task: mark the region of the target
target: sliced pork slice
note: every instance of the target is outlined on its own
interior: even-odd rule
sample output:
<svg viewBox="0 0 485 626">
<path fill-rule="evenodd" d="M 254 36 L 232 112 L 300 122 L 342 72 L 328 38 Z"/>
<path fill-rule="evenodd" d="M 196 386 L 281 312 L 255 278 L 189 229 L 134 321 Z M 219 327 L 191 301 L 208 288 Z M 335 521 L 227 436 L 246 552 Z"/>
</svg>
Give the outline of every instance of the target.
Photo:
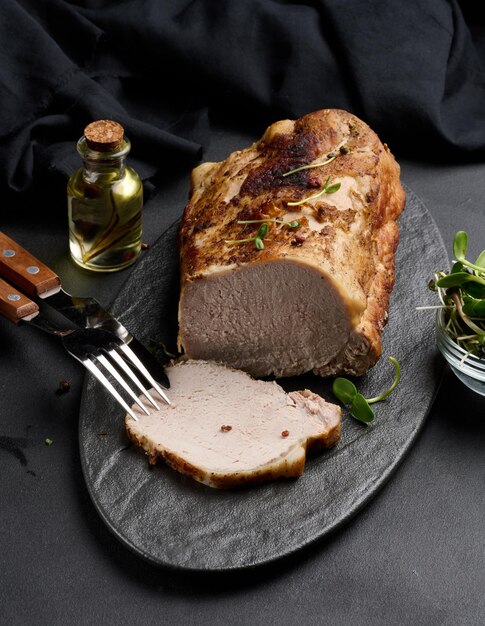
<svg viewBox="0 0 485 626">
<path fill-rule="evenodd" d="M 298 477 L 303 474 L 307 449 L 311 447 L 330 447 L 336 444 L 340 435 L 341 409 L 308 390 L 288 394 L 275 382 L 256 381 L 245 373 L 211 362 L 188 360 L 166 368 L 171 383 L 170 394 L 172 406 L 161 403 L 161 409 L 148 416 L 135 405 L 133 409 L 139 418 L 138 422 L 127 416 L 126 427 L 130 439 L 144 450 L 153 464 L 161 459 L 178 471 L 212 487 L 228 488 L 280 478 Z"/>
<path fill-rule="evenodd" d="M 387 320 L 389 297 L 395 277 L 394 254 L 398 240 L 397 218 L 404 206 L 405 195 L 399 180 L 399 167 L 388 149 L 365 123 L 345 111 L 325 109 L 296 120 L 284 120 L 271 125 L 259 141 L 245 150 L 234 152 L 224 162 L 203 164 L 193 171 L 190 198 L 180 227 L 181 275 L 181 295 L 179 307 L 179 344 L 190 358 L 220 361 L 258 376 L 291 376 L 311 370 L 320 375 L 342 373 L 363 374 L 381 355 L 381 332 Z M 241 244 L 234 241 L 254 238 L 261 224 L 239 222 L 266 219 L 270 229 L 259 250 L 251 240 Z M 299 221 L 299 230 L 270 220 Z M 326 184 L 334 193 L 323 193 Z"/>
</svg>

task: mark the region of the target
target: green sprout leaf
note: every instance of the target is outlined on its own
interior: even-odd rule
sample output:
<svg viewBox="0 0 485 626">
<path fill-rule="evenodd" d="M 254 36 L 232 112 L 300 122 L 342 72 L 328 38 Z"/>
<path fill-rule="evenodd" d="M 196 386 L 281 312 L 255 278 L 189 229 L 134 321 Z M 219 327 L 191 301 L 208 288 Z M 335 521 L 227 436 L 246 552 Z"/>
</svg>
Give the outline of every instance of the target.
<svg viewBox="0 0 485 626">
<path fill-rule="evenodd" d="M 268 233 L 269 229 L 269 227 L 266 223 L 262 223 L 264 224 L 261 224 L 258 230 L 256 235 L 256 239 L 264 239 Z"/>
<path fill-rule="evenodd" d="M 485 250 L 481 252 L 481 253 L 475 262 L 475 265 L 484 269 L 485 271 Z"/>
<path fill-rule="evenodd" d="M 352 400 L 358 393 L 356 388 L 354 384 L 346 378 L 338 377 L 333 382 L 332 390 L 335 396 L 345 405 L 351 404 Z"/>
<path fill-rule="evenodd" d="M 466 282 L 462 287 L 462 291 L 473 298 L 478 299 L 485 299 L 485 285 L 480 284 L 475 282 Z"/>
<path fill-rule="evenodd" d="M 481 299 L 467 298 L 462 308 L 466 316 L 472 317 L 485 318 L 485 300 Z"/>
<path fill-rule="evenodd" d="M 325 192 L 327 194 L 332 194 L 336 192 L 340 189 L 342 183 L 338 182 L 334 184 L 326 187 Z"/>
<path fill-rule="evenodd" d="M 455 273 L 447 275 L 439 279 L 436 283 L 437 286 L 444 288 L 459 287 L 468 282 L 472 279 L 472 275 L 465 272 L 455 272 Z"/>
<path fill-rule="evenodd" d="M 255 246 L 258 250 L 264 249 L 264 245 L 263 240 L 269 232 L 269 227 L 267 223 L 262 223 L 259 228 L 255 236 L 253 237 L 236 240 L 225 240 L 225 243 L 230 244 L 238 244 L 245 243 L 254 242 Z M 252 221 L 244 221 L 239 223 L 254 223 L 262 221 L 260 220 L 256 220 Z"/>
<path fill-rule="evenodd" d="M 463 261 L 465 260 L 468 242 L 468 234 L 464 231 L 458 231 L 455 235 L 453 243 L 453 252 L 454 256 L 457 261 Z"/>
<path fill-rule="evenodd" d="M 352 416 L 356 419 L 364 423 L 369 424 L 374 420 L 375 416 L 370 404 L 384 400 L 396 387 L 400 379 L 400 366 L 397 360 L 393 357 L 389 357 L 389 361 L 394 365 L 395 371 L 394 380 L 389 388 L 376 397 L 368 399 L 358 392 L 354 384 L 346 378 L 340 377 L 336 378 L 333 383 L 332 390 L 334 394 L 344 406 L 350 406 Z"/>
<path fill-rule="evenodd" d="M 462 262 L 455 262 L 452 267 L 450 274 L 452 274 L 464 272 L 464 267 Z"/>
<path fill-rule="evenodd" d="M 351 411 L 353 416 L 358 420 L 367 424 L 372 422 L 374 420 L 375 416 L 373 411 L 369 405 L 367 400 L 358 392 L 353 399 L 351 405 Z"/>
<path fill-rule="evenodd" d="M 465 284 L 471 282 L 477 283 L 481 285 L 485 285 L 485 279 L 472 273 L 464 272 L 458 272 L 453 274 L 449 274 L 439 279 L 435 284 L 439 287 L 445 288 L 460 287 Z"/>
<path fill-rule="evenodd" d="M 47 446 L 51 446 L 53 444 L 53 440 L 49 438 L 45 438 L 45 443 Z"/>
<path fill-rule="evenodd" d="M 475 264 L 466 259 L 466 255 L 468 243 L 468 234 L 464 231 L 458 231 L 455 235 L 453 243 L 453 252 L 455 259 L 463 264 L 463 265 L 479 274 L 483 274 L 485 267 L 485 250 L 480 254 Z"/>
</svg>

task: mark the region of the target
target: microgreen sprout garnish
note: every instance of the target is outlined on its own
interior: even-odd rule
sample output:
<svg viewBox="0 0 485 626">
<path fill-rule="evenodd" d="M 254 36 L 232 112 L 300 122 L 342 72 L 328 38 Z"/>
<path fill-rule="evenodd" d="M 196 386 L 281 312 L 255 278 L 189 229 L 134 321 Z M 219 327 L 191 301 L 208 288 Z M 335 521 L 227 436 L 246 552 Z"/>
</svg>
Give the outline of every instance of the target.
<svg viewBox="0 0 485 626">
<path fill-rule="evenodd" d="M 155 355 L 161 349 L 165 355 L 170 358 L 177 358 L 177 355 L 169 351 L 165 343 L 161 341 L 157 341 L 153 339 L 149 339 L 148 348 L 149 352 Z"/>
<path fill-rule="evenodd" d="M 287 203 L 288 206 L 298 206 L 303 204 L 309 201 L 316 199 L 325 194 L 332 194 L 338 191 L 341 187 L 341 183 L 337 182 L 332 184 L 330 184 L 331 177 L 329 176 L 325 182 L 323 187 L 318 193 L 298 201 L 292 202 Z"/>
<path fill-rule="evenodd" d="M 299 167 L 289 171 L 283 174 L 283 177 L 286 177 L 304 170 L 316 168 L 324 166 L 330 163 L 336 159 L 340 155 L 345 155 L 349 153 L 348 147 L 344 145 L 341 145 L 337 153 L 332 152 L 327 154 L 327 159 L 324 161 L 310 164 Z"/>
<path fill-rule="evenodd" d="M 289 171 L 283 174 L 283 177 L 286 177 L 304 170 L 315 168 L 327 165 L 333 161 L 337 158 L 337 155 L 332 155 L 331 157 L 326 160 L 322 162 L 305 165 Z"/>
<path fill-rule="evenodd" d="M 385 391 L 375 397 L 367 399 L 361 394 L 360 394 L 355 386 L 350 380 L 340 377 L 336 378 L 333 384 L 332 390 L 334 394 L 344 406 L 350 407 L 351 413 L 354 418 L 366 424 L 373 422 L 375 415 L 370 405 L 383 400 L 388 397 L 396 387 L 400 379 L 400 366 L 397 360 L 393 357 L 389 357 L 389 361 L 394 365 L 395 371 L 394 379 L 390 387 Z"/>
<path fill-rule="evenodd" d="M 160 345 L 162 350 L 167 357 L 172 358 L 176 358 L 177 356 L 177 355 L 169 351 L 166 346 L 165 343 L 161 342 L 160 341 Z"/>
<path fill-rule="evenodd" d="M 46 439 L 45 437 L 45 443 L 47 446 L 51 446 L 53 444 L 53 440 L 47 437 Z"/>
<path fill-rule="evenodd" d="M 445 330 L 452 339 L 467 352 L 464 358 L 470 355 L 480 358 L 485 358 L 485 249 L 473 263 L 466 258 L 468 243 L 468 234 L 464 231 L 459 231 L 454 235 L 453 248 L 454 263 L 450 272 L 439 271 L 435 273 L 434 285 L 442 304 L 436 307 L 444 309 Z M 417 307 L 423 309 L 432 307 Z"/>
<path fill-rule="evenodd" d="M 245 243 L 254 242 L 255 247 L 259 250 L 264 249 L 264 245 L 263 240 L 269 232 L 269 227 L 267 223 L 262 223 L 254 237 L 247 238 L 236 240 L 226 240 L 225 243 L 230 244 L 238 244 Z"/>
<path fill-rule="evenodd" d="M 268 219 L 248 220 L 238 220 L 236 224 L 247 224 L 266 223 L 270 222 L 272 223 L 284 225 L 292 229 L 297 229 L 301 227 L 301 223 L 297 220 L 295 220 L 288 222 L 274 218 L 266 218 Z"/>
</svg>

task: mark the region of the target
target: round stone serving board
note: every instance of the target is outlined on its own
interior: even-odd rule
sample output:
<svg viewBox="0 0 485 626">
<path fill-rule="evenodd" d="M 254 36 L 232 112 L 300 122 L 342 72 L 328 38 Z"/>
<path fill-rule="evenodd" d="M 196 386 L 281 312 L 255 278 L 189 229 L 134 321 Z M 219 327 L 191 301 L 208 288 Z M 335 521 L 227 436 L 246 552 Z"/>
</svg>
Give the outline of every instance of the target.
<svg viewBox="0 0 485 626">
<path fill-rule="evenodd" d="M 383 356 L 377 365 L 356 383 L 366 397 L 375 396 L 390 385 L 394 371 L 386 356 L 396 356 L 402 367 L 402 381 L 388 399 L 375 405 L 376 419 L 368 428 L 344 413 L 341 441 L 336 447 L 308 459 L 304 475 L 296 480 L 281 480 L 252 488 L 224 491 L 209 488 L 177 473 L 163 464 L 150 469 L 145 455 L 128 441 L 124 428 L 124 415 L 118 405 L 90 375 L 86 378 L 80 413 L 80 448 L 84 476 L 94 505 L 109 528 L 127 546 L 152 563 L 190 570 L 230 570 L 263 564 L 294 552 L 323 537 L 344 523 L 372 498 L 397 467 L 417 435 L 436 394 L 441 376 L 441 360 L 437 355 L 434 339 L 434 315 L 432 311 L 416 311 L 414 307 L 436 301 L 427 285 L 435 270 L 448 266 L 447 254 L 436 225 L 420 199 L 408 189 L 407 206 L 400 219 L 400 242 L 396 258 L 397 278 L 391 301 L 389 322 L 384 332 Z M 112 311 L 142 341 L 161 340 L 174 350 L 177 331 L 178 283 L 177 224 L 169 228 L 141 260 L 116 298 Z M 281 381 L 286 390 L 309 388 L 332 401 L 331 381 L 306 375 Z"/>
</svg>

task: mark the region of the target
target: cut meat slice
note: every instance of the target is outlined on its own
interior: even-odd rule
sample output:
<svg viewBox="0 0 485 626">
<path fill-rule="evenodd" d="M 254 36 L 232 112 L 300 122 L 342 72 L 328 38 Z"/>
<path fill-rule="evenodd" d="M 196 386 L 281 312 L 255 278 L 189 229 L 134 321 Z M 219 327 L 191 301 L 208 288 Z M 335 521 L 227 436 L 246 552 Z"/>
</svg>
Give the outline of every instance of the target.
<svg viewBox="0 0 485 626">
<path fill-rule="evenodd" d="M 179 345 L 190 358 L 220 361 L 258 376 L 296 376 L 311 370 L 320 375 L 347 373 L 360 375 L 376 362 L 381 353 L 381 333 L 387 320 L 389 297 L 395 280 L 394 255 L 398 240 L 397 218 L 404 207 L 405 195 L 399 180 L 400 169 L 389 150 L 363 121 L 344 111 L 327 109 L 313 113 L 295 121 L 286 120 L 273 124 L 255 145 L 234 153 L 221 163 L 206 163 L 193 170 L 191 197 L 185 211 L 180 230 L 181 270 L 181 295 L 179 307 Z M 263 240 L 264 248 L 255 246 L 254 238 L 260 225 L 251 221 L 266 220 L 270 230 Z M 301 226 L 296 230 L 287 224 L 295 219 Z"/>
<path fill-rule="evenodd" d="M 161 458 L 176 470 L 212 487 L 228 488 L 280 478 L 298 477 L 303 473 L 307 448 L 331 447 L 336 444 L 340 435 L 341 409 L 308 390 L 288 394 L 275 382 L 256 381 L 245 373 L 211 362 L 187 360 L 168 367 L 167 372 L 171 382 L 170 394 L 172 406 L 161 403 L 161 409 L 147 416 L 135 405 L 133 409 L 139 418 L 138 422 L 127 416 L 126 429 L 131 440 L 145 450 L 152 464 Z"/>
</svg>

